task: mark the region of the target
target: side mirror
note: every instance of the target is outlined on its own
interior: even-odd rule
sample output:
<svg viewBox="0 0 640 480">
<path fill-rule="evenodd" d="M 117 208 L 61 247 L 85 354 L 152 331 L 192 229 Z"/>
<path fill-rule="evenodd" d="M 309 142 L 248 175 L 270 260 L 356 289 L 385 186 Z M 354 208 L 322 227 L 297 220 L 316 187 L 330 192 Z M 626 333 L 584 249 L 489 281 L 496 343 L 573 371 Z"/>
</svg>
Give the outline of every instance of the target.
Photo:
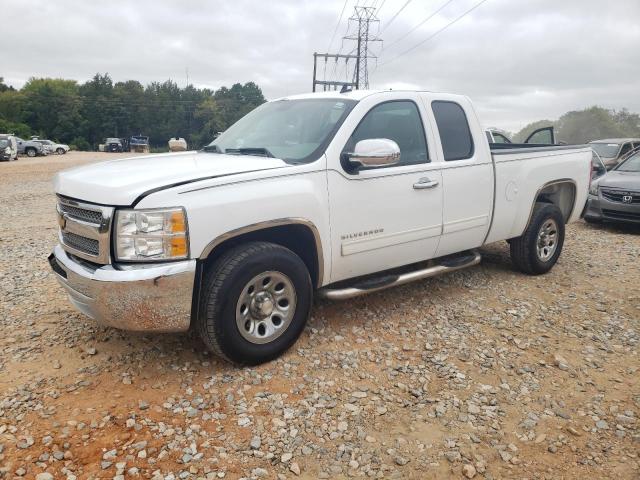
<svg viewBox="0 0 640 480">
<path fill-rule="evenodd" d="M 400 149 L 396 142 L 388 139 L 381 139 L 368 139 L 357 142 L 353 152 L 345 154 L 349 161 L 354 165 L 360 167 L 380 167 L 394 165 L 400 161 Z"/>
</svg>

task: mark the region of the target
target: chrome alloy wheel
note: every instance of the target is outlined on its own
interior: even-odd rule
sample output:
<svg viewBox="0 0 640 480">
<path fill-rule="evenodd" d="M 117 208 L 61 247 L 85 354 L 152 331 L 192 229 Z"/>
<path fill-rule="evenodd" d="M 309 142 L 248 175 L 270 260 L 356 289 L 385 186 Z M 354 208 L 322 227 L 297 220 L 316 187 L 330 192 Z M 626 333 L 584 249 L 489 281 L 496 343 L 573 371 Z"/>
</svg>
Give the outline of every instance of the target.
<svg viewBox="0 0 640 480">
<path fill-rule="evenodd" d="M 251 343 L 262 344 L 272 342 L 284 333 L 292 321 L 296 307 L 296 292 L 293 283 L 285 274 L 274 271 L 267 271 L 252 278 L 244 287 L 239 298 L 236 309 L 236 324 L 241 335 Z"/>
<path fill-rule="evenodd" d="M 557 248 L 558 240 L 558 227 L 554 219 L 547 219 L 542 225 L 538 233 L 537 243 L 536 246 L 538 258 L 542 261 L 547 261 L 553 256 Z"/>
</svg>

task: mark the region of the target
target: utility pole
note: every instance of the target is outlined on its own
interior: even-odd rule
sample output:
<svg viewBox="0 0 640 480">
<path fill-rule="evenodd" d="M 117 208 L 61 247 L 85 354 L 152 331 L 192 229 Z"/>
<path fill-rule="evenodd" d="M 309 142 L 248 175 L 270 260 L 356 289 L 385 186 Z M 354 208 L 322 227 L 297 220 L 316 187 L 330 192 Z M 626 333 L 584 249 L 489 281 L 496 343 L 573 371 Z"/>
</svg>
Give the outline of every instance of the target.
<svg viewBox="0 0 640 480">
<path fill-rule="evenodd" d="M 314 53 L 313 81 L 312 89 L 315 93 L 317 85 L 322 85 L 324 91 L 340 88 L 346 88 L 365 89 L 369 88 L 368 65 L 368 58 L 378 58 L 370 52 L 370 42 L 382 42 L 380 38 L 370 33 L 370 29 L 380 21 L 375 14 L 376 9 L 372 7 L 356 6 L 353 15 L 349 19 L 349 27 L 353 21 L 357 24 L 357 34 L 344 36 L 342 41 L 356 41 L 356 46 L 350 54 L 332 53 Z M 345 59 L 345 80 L 328 80 L 323 76 L 322 80 L 318 79 L 317 68 L 318 58 L 324 58 L 325 66 L 325 73 L 328 59 L 332 59 L 337 64 L 339 59 Z M 353 74 L 349 74 L 349 60 L 355 60 L 353 67 Z"/>
</svg>

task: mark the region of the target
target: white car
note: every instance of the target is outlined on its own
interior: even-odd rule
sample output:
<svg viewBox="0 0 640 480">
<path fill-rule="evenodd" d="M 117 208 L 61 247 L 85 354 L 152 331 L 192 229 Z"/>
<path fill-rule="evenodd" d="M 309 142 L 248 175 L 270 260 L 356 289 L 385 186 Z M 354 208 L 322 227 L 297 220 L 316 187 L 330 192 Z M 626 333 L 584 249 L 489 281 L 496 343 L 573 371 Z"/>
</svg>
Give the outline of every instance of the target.
<svg viewBox="0 0 640 480">
<path fill-rule="evenodd" d="M 32 140 L 41 144 L 49 153 L 66 154 L 70 149 L 69 145 L 57 143 L 50 140 L 34 139 Z"/>
<path fill-rule="evenodd" d="M 78 310 L 104 324 L 127 330 L 171 332 L 194 328 L 212 351 L 233 362 L 255 364 L 277 357 L 295 342 L 310 314 L 314 293 L 330 299 L 345 299 L 478 264 L 481 259 L 478 247 L 507 239 L 515 268 L 530 275 L 549 272 L 562 251 L 566 224 L 581 218 L 591 178 L 591 148 L 582 146 L 527 146 L 492 151 L 469 98 L 459 95 L 413 91 L 356 91 L 347 93 L 328 92 L 287 97 L 265 103 L 230 127 L 203 151 L 162 154 L 93 164 L 59 173 L 55 179 L 60 240 L 48 261 Z"/>
</svg>

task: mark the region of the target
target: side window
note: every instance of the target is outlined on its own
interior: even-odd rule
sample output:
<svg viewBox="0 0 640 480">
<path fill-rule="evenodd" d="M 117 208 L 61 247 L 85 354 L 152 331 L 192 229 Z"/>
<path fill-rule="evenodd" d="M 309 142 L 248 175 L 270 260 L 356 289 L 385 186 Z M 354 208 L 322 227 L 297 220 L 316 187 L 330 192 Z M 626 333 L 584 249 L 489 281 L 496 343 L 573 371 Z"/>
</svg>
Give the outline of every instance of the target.
<svg viewBox="0 0 640 480">
<path fill-rule="evenodd" d="M 631 145 L 630 143 L 624 143 L 622 147 L 619 156 L 622 156 L 629 152 L 631 149 Z"/>
<path fill-rule="evenodd" d="M 395 141 L 400 149 L 400 162 L 396 165 L 408 165 L 429 162 L 425 133 L 419 112 L 415 103 L 411 101 L 390 101 L 375 106 L 368 112 L 354 131 L 346 146 L 344 151 L 352 151 L 356 143 L 362 140 L 383 138 Z"/>
<path fill-rule="evenodd" d="M 472 157 L 474 152 L 474 144 L 465 113 L 461 106 L 455 102 L 445 101 L 433 101 L 432 108 L 438 129 L 445 159 L 447 161 L 451 161 L 467 159 Z"/>
</svg>

